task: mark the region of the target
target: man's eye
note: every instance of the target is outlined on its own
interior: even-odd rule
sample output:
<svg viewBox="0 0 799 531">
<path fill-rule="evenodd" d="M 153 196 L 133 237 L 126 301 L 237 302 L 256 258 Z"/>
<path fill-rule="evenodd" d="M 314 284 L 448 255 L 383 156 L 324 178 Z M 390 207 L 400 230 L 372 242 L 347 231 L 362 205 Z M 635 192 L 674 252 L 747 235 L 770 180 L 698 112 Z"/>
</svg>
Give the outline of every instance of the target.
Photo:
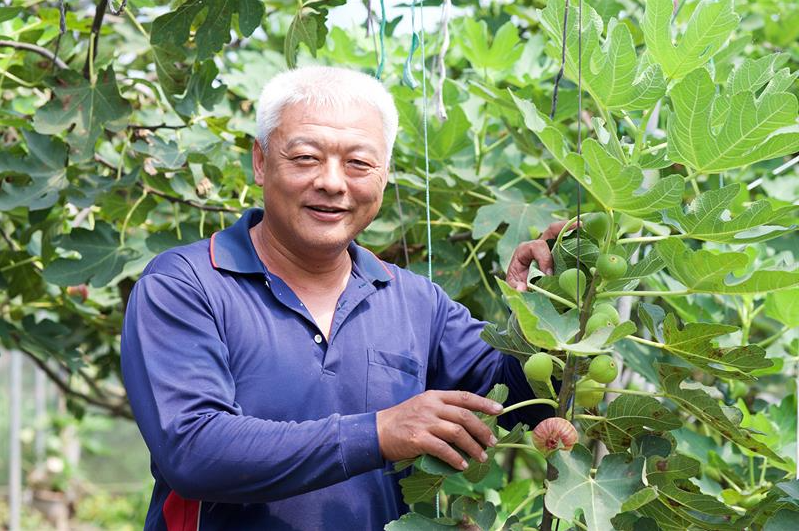
<svg viewBox="0 0 799 531">
<path fill-rule="evenodd" d="M 291 159 L 294 161 L 303 163 L 314 162 L 318 159 L 310 155 L 301 155 L 293 158 Z"/>
<path fill-rule="evenodd" d="M 372 167 L 372 165 L 366 162 L 361 160 L 354 159 L 349 161 L 349 165 L 350 164 L 360 169 L 367 169 Z"/>
</svg>

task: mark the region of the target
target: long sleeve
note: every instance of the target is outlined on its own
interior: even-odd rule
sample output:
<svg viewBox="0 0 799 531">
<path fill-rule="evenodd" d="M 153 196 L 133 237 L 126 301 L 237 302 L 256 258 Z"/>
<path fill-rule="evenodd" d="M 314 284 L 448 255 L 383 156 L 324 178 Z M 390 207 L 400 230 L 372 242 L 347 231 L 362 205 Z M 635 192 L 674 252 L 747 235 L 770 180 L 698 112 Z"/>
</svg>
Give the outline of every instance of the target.
<svg viewBox="0 0 799 531">
<path fill-rule="evenodd" d="M 479 337 L 486 323 L 473 318 L 467 308 L 450 298 L 436 285 L 437 305 L 434 330 L 439 330 L 432 346 L 428 375 L 428 388 L 465 390 L 481 395 L 487 394 L 496 383 L 503 383 L 509 387 L 509 395 L 506 405 L 535 398 L 523 372 L 520 362 L 513 356 L 506 355 L 494 349 Z M 553 412 L 549 406 L 530 406 L 499 417 L 499 424 L 509 430 L 520 421 L 532 427 L 545 418 L 552 416 Z"/>
<path fill-rule="evenodd" d="M 166 261 L 165 274 L 149 267 L 134 287 L 124 320 L 122 338 L 122 372 L 134 415 L 157 468 L 171 488 L 185 498 L 230 503 L 268 502 L 282 499 L 330 485 L 384 465 L 378 445 L 374 413 L 347 415 L 334 414 L 318 420 L 299 422 L 276 421 L 244 415 L 236 401 L 235 383 L 230 371 L 229 357 L 219 316 L 215 315 L 201 285 L 191 277 L 190 265 L 179 265 L 183 258 L 173 257 L 155 259 Z"/>
</svg>

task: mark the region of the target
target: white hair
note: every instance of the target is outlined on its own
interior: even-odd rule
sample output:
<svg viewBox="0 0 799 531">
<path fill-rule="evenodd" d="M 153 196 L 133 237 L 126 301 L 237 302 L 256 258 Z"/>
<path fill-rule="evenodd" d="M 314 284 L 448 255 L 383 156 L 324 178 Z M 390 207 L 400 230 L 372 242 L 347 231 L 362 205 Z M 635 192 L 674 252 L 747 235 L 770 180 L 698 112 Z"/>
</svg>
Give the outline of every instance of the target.
<svg viewBox="0 0 799 531">
<path fill-rule="evenodd" d="M 307 66 L 283 72 L 272 78 L 264 87 L 260 96 L 257 109 L 257 139 L 262 150 L 266 152 L 271 133 L 278 127 L 282 111 L 288 106 L 299 103 L 322 108 L 344 108 L 354 105 L 370 104 L 379 112 L 382 118 L 384 138 L 387 150 L 386 164 L 388 165 L 398 128 L 398 113 L 392 96 L 378 80 L 361 72 L 344 68 L 324 66 Z"/>
</svg>

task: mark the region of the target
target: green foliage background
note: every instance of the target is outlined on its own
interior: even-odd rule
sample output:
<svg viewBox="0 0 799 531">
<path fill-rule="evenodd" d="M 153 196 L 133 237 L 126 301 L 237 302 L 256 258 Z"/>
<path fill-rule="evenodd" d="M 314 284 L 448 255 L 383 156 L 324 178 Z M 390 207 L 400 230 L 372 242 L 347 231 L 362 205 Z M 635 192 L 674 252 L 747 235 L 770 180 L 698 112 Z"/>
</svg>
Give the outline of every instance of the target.
<svg viewBox="0 0 799 531">
<path fill-rule="evenodd" d="M 539 349 L 574 358 L 614 347 L 634 389 L 658 390 L 681 427 L 652 425 L 657 403 L 624 395 L 599 409 L 606 421 L 580 420 L 586 445 L 600 439 L 614 452 L 594 471 L 588 449 L 553 457 L 551 463 L 573 472 L 550 484 L 546 505 L 568 525 L 600 530 L 611 520 L 620 529 L 787 529 L 799 511 L 795 478 L 796 424 L 796 360 L 799 353 L 799 274 L 796 270 L 799 166 L 784 166 L 799 149 L 796 76 L 799 65 L 799 10 L 792 0 L 678 2 L 676 14 L 671 0 L 584 0 L 582 25 L 583 151 L 577 154 L 577 4 L 571 3 L 565 70 L 555 116 L 548 117 L 561 50 L 564 1 L 456 2 L 446 54 L 442 29 L 426 34 L 434 280 L 488 322 L 487 339 L 521 359 Z M 63 19 L 56 3 L 13 1 L 0 8 L 0 230 L 0 337 L 6 346 L 26 352 L 67 394 L 77 417 L 88 407 L 114 416 L 131 417 L 119 385 L 119 332 L 128 294 L 143 266 L 159 251 L 206 237 L 232 223 L 243 209 L 260 204 L 261 190 L 254 185 L 249 155 L 254 135 L 254 105 L 264 80 L 289 65 L 319 62 L 375 72 L 381 59 L 376 23 L 327 28 L 328 10 L 345 2 L 184 1 L 167 6 L 148 0 L 131 0 L 120 14 L 107 0 L 67 7 Z M 597 296 L 612 301 L 637 289 L 632 341 L 629 328 L 575 341 L 585 321 L 550 296 L 569 299 L 553 279 L 538 279 L 536 296 L 502 295 L 497 282 L 518 243 L 537 236 L 554 220 L 576 215 L 577 181 L 584 187 L 582 211 L 609 211 L 644 220 L 643 231 L 583 244 L 580 256 L 587 267 L 609 249 L 636 263 L 622 280 L 606 284 Z M 401 128 L 381 215 L 358 240 L 386 259 L 426 274 L 421 52 L 409 34 L 396 34 L 397 18 L 387 23 L 382 78 L 396 98 Z M 418 466 L 415 514 L 393 526 L 446 526 L 463 519 L 483 528 L 535 525 L 541 516 L 544 457 L 522 450 L 475 480 Z M 615 500 L 592 487 L 564 506 L 557 496 L 570 482 L 606 480 L 643 470 L 648 483 L 621 487 Z M 565 233 L 556 250 L 556 274 L 574 265 L 574 238 Z M 433 518 L 430 484 L 444 489 L 444 520 Z M 599 516 L 588 508 L 598 502 L 606 508 Z M 506 301 L 515 311 L 509 322 Z"/>
</svg>

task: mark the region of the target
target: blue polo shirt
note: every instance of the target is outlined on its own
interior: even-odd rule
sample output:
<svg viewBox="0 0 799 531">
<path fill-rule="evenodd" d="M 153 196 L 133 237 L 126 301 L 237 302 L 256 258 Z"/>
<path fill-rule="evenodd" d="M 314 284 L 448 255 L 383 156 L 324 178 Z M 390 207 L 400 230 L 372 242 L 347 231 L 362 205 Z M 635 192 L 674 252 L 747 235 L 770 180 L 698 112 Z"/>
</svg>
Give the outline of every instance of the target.
<svg viewBox="0 0 799 531">
<path fill-rule="evenodd" d="M 349 248 L 353 263 L 351 276 L 336 308 L 328 342 L 307 310 L 285 282 L 267 270 L 255 252 L 248 231 L 264 216 L 261 209 L 248 209 L 235 224 L 207 239 L 161 253 L 148 264 L 131 292 L 124 320 L 121 345 L 122 373 L 134 415 L 151 455 L 151 468 L 155 484 L 145 530 L 301 530 L 381 529 L 406 511 L 398 481 L 404 474 L 385 474 L 394 468 L 380 456 L 374 412 L 397 404 L 427 389 L 458 389 L 483 395 L 497 382 L 510 386 L 509 404 L 533 397 L 518 361 L 492 349 L 478 337 L 485 324 L 472 318 L 465 307 L 451 300 L 439 286 L 418 275 L 382 261 L 354 242 Z M 502 417 L 499 423 L 510 428 L 519 420 L 533 425 L 550 411 L 529 408 Z"/>
</svg>

